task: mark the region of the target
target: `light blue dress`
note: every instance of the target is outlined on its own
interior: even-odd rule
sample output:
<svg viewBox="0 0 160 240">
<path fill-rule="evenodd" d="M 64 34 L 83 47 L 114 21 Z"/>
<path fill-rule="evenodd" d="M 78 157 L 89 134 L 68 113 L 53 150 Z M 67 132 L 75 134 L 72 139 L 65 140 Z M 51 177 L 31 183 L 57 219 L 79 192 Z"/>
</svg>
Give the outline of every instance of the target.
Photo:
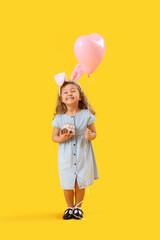
<svg viewBox="0 0 160 240">
<path fill-rule="evenodd" d="M 61 129 L 63 124 L 68 123 L 72 123 L 75 127 L 75 136 L 74 136 L 59 144 L 58 149 L 58 168 L 59 172 L 60 184 L 63 189 L 74 189 L 75 185 L 76 178 L 80 189 L 85 188 L 94 183 L 94 179 L 99 179 L 99 173 L 98 173 L 96 161 L 93 149 L 92 142 L 85 139 L 85 133 L 87 126 L 94 122 L 97 118 L 87 109 L 81 109 L 81 111 L 75 115 L 71 116 L 64 114 L 57 114 L 52 123 L 52 126 L 57 127 L 55 128 Z"/>
</svg>

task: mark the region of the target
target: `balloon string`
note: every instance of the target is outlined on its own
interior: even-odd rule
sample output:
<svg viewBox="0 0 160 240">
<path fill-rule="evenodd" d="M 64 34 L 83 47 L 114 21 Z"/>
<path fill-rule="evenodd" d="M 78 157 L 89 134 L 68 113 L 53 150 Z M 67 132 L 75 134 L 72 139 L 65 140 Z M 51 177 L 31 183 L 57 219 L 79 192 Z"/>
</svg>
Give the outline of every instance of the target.
<svg viewBox="0 0 160 240">
<path fill-rule="evenodd" d="M 89 82 L 90 84 L 92 81 L 93 80 L 94 82 L 95 78 L 94 80 L 93 76 L 90 76 L 88 73 L 86 81 L 86 93 L 87 99 L 88 111 L 89 113 L 89 107 L 88 94 L 87 86 L 88 76 L 89 78 Z M 91 80 L 90 78 L 91 78 L 92 78 Z"/>
<path fill-rule="evenodd" d="M 89 106 L 88 95 L 87 86 L 87 82 L 88 78 L 86 80 L 86 91 L 87 99 L 88 111 L 89 113 Z M 89 76 L 88 74 L 87 78 L 88 76 Z"/>
</svg>

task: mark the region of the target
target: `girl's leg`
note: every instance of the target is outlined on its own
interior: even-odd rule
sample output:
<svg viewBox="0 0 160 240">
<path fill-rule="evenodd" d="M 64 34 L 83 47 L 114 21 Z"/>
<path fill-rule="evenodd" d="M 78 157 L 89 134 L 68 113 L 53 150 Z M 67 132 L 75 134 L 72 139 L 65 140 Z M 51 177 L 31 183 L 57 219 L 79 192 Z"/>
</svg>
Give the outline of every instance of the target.
<svg viewBox="0 0 160 240">
<path fill-rule="evenodd" d="M 79 189 L 79 187 L 76 179 L 75 186 L 75 205 L 76 205 L 84 199 L 85 192 L 85 188 L 83 189 Z M 81 207 L 82 203 L 81 203 L 76 207 Z"/>
<path fill-rule="evenodd" d="M 65 199 L 68 206 L 69 207 L 74 207 L 74 202 L 73 204 L 74 196 L 74 190 L 64 190 Z"/>
</svg>

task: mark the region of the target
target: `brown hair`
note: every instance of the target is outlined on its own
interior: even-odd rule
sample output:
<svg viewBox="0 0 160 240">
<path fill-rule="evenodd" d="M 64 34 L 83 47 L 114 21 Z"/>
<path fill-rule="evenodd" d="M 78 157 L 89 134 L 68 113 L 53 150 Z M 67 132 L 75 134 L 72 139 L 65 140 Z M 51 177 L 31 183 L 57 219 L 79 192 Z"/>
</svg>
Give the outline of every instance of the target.
<svg viewBox="0 0 160 240">
<path fill-rule="evenodd" d="M 70 81 L 66 82 L 66 80 L 62 86 L 61 85 L 60 92 L 60 96 L 58 95 L 57 101 L 57 105 L 55 110 L 54 117 L 58 114 L 65 114 L 67 112 L 67 108 L 66 106 L 61 100 L 62 87 L 63 87 L 68 84 L 74 84 L 78 90 L 80 95 L 81 100 L 79 100 L 78 108 L 79 107 L 81 109 L 88 109 L 88 104 L 89 106 L 89 111 L 94 115 L 96 114 L 94 110 L 91 105 L 87 102 L 87 98 L 83 92 L 81 92 L 81 89 L 79 85 L 73 82 L 68 82 Z"/>
</svg>

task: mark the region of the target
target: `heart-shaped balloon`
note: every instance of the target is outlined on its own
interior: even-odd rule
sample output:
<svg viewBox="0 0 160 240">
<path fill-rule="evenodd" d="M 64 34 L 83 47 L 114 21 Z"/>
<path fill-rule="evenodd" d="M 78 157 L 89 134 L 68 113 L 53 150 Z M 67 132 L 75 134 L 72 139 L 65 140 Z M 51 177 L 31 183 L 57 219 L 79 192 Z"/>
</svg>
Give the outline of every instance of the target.
<svg viewBox="0 0 160 240">
<path fill-rule="evenodd" d="M 89 74 L 93 73 L 98 66 L 102 60 L 104 56 L 106 47 L 105 44 L 105 42 L 103 38 L 100 34 L 94 33 L 93 34 L 80 36 L 75 42 L 74 47 L 74 51 L 76 58 L 81 66 L 84 72 L 88 74 Z"/>
</svg>

